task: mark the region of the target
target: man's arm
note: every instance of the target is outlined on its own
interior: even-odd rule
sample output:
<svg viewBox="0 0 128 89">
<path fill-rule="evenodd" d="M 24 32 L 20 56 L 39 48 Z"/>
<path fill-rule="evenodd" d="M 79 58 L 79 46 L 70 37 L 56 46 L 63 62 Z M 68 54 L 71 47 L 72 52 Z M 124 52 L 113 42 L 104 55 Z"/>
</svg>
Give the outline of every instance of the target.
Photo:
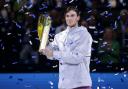
<svg viewBox="0 0 128 89">
<path fill-rule="evenodd" d="M 49 43 L 45 49 L 43 49 L 39 50 L 39 52 L 47 57 L 47 59 L 53 60 L 57 60 L 53 58 L 53 50 L 59 50 L 57 43 L 56 36 L 55 34 L 54 41 L 53 42 L 49 42 Z"/>
<path fill-rule="evenodd" d="M 90 34 L 89 33 L 85 34 L 86 33 L 82 34 L 82 35 L 78 43 L 74 49 L 74 50 L 71 51 L 69 47 L 65 47 L 65 50 L 63 51 L 53 51 L 53 57 L 58 60 L 62 60 L 64 63 L 73 64 L 78 64 L 82 62 L 84 62 L 85 57 L 87 57 L 91 56 L 91 52 L 92 38 Z"/>
</svg>

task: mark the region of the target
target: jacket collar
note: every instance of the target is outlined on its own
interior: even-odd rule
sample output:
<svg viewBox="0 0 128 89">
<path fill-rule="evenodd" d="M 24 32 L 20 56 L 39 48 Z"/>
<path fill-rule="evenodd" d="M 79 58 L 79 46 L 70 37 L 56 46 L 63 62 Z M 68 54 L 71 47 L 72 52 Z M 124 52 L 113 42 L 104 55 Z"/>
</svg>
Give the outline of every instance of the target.
<svg viewBox="0 0 128 89">
<path fill-rule="evenodd" d="M 73 33 L 77 31 L 78 29 L 78 24 L 74 25 L 76 26 L 71 27 L 67 26 L 67 32 L 69 33 Z"/>
</svg>

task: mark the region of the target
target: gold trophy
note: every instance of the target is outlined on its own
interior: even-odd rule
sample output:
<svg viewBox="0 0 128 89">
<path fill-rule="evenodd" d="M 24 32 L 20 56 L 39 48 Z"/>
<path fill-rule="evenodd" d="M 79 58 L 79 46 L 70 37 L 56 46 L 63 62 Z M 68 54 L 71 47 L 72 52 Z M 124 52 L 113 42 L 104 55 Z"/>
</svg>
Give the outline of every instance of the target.
<svg viewBox="0 0 128 89">
<path fill-rule="evenodd" d="M 51 24 L 51 20 L 50 16 L 39 15 L 41 16 L 39 16 L 38 25 L 38 35 L 40 42 L 39 50 L 44 49 L 45 49 L 46 46 L 48 41 L 49 35 Z"/>
</svg>

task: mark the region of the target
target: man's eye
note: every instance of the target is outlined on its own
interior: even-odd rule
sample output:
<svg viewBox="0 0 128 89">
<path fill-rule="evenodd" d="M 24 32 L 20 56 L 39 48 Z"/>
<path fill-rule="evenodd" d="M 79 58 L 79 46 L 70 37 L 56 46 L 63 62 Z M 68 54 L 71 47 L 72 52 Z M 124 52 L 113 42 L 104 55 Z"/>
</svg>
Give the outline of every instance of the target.
<svg viewBox="0 0 128 89">
<path fill-rule="evenodd" d="M 66 15 L 66 17 L 69 17 L 69 15 Z"/>
<path fill-rule="evenodd" d="M 70 16 L 72 17 L 76 16 L 74 15 L 74 14 Z"/>
<path fill-rule="evenodd" d="M 66 15 L 66 17 L 74 17 L 76 15 L 73 14 L 71 15 Z"/>
</svg>

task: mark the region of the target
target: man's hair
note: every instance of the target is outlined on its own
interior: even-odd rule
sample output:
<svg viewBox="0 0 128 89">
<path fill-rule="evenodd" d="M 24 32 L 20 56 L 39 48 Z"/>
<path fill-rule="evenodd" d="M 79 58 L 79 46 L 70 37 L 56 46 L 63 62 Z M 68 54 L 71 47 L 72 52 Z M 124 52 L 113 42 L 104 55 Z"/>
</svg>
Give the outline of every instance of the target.
<svg viewBox="0 0 128 89">
<path fill-rule="evenodd" d="M 78 9 L 76 8 L 78 7 L 72 6 L 68 6 L 65 11 L 65 16 L 66 14 L 67 13 L 72 10 L 76 12 L 79 17 L 80 13 Z"/>
</svg>

